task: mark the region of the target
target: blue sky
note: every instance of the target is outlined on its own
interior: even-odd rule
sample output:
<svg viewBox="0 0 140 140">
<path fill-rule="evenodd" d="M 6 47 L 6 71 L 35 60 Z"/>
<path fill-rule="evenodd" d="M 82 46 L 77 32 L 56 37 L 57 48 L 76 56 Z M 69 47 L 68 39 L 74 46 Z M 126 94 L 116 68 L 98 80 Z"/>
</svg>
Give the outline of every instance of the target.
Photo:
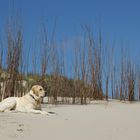
<svg viewBox="0 0 140 140">
<path fill-rule="evenodd" d="M 27 37 L 34 37 L 37 33 L 42 22 L 46 23 L 51 30 L 53 27 L 55 19 L 57 24 L 56 29 L 56 36 L 58 39 L 67 38 L 71 38 L 75 36 L 80 34 L 81 30 L 80 24 L 88 24 L 95 28 L 101 28 L 105 35 L 108 39 L 121 40 L 121 39 L 132 42 L 137 48 L 139 46 L 140 34 L 139 36 L 140 30 L 140 1 L 138 0 L 15 0 L 15 6 L 18 12 L 21 11 L 21 17 L 23 26 L 25 29 L 25 33 Z M 4 27 L 6 21 L 7 21 L 8 17 L 12 12 L 12 0 L 0 0 L 0 32 Z"/>
<path fill-rule="evenodd" d="M 104 40 L 112 42 L 115 41 L 117 46 L 123 40 L 127 45 L 128 43 L 132 51 L 132 55 L 135 56 L 135 55 L 139 56 L 140 48 L 139 42 L 140 42 L 140 0 L 15 0 L 14 5 L 17 12 L 19 12 L 24 31 L 24 40 L 29 46 L 31 41 L 37 38 L 39 34 L 41 23 L 45 23 L 51 33 L 54 26 L 54 22 L 56 21 L 56 32 L 55 36 L 56 40 L 61 40 L 66 39 L 70 41 L 76 37 L 80 37 L 82 32 L 81 25 L 86 24 L 90 25 L 95 33 L 101 28 L 103 34 Z M 7 20 L 9 16 L 13 14 L 15 11 L 13 11 L 12 4 L 13 0 L 0 0 L 0 35 L 2 36 L 5 29 Z"/>
</svg>

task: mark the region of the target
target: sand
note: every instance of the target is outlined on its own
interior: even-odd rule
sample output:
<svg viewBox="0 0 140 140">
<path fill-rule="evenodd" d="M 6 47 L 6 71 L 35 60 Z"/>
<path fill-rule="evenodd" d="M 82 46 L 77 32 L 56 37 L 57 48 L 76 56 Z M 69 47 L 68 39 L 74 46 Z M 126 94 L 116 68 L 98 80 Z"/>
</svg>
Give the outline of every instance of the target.
<svg viewBox="0 0 140 140">
<path fill-rule="evenodd" d="M 104 101 L 93 102 L 88 105 L 60 105 L 56 106 L 50 105 L 43 105 L 43 110 L 49 111 L 53 111 L 57 114 L 49 115 L 50 116 L 32 114 L 16 113 L 0 113 L 0 140 L 58 140 L 132 140 L 132 139 L 136 140 L 140 140 L 140 103 L 124 103 L 116 101 L 112 101 L 108 103 Z"/>
</svg>

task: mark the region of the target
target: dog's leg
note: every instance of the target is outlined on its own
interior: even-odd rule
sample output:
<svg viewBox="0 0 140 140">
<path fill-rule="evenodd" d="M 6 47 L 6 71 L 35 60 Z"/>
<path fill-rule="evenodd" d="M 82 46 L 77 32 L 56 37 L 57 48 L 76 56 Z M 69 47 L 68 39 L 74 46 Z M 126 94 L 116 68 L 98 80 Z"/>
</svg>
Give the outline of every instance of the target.
<svg viewBox="0 0 140 140">
<path fill-rule="evenodd" d="M 6 98 L 8 99 L 2 101 L 0 104 L 0 112 L 5 112 L 6 111 L 7 112 L 13 109 L 16 105 L 16 100 L 15 100 L 12 98 L 13 99 L 9 98 L 10 99 Z"/>
<path fill-rule="evenodd" d="M 21 111 L 13 110 L 6 110 L 3 112 L 14 113 L 19 113 Z"/>
<path fill-rule="evenodd" d="M 45 111 L 37 110 L 31 109 L 26 112 L 30 113 L 39 114 L 49 115 L 49 113 Z"/>
</svg>

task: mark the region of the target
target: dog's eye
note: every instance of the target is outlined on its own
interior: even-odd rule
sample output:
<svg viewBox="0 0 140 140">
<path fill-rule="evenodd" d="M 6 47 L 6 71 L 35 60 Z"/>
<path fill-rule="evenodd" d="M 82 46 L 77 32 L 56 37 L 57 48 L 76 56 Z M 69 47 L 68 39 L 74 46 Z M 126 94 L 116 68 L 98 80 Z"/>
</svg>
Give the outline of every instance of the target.
<svg viewBox="0 0 140 140">
<path fill-rule="evenodd" d="M 40 89 L 41 92 L 43 89 Z"/>
</svg>

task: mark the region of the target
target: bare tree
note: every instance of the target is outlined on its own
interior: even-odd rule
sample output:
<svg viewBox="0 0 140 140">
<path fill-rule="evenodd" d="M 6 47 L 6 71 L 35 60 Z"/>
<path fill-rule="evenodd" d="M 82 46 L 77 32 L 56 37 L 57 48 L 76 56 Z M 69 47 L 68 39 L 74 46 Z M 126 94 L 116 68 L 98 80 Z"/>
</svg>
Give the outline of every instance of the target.
<svg viewBox="0 0 140 140">
<path fill-rule="evenodd" d="M 103 99 L 102 82 L 102 40 L 101 33 L 99 33 L 99 40 L 96 45 L 96 43 L 95 43 L 90 27 L 86 26 L 85 25 L 85 29 L 87 34 L 88 52 L 88 57 L 89 69 L 91 76 L 91 86 L 92 90 L 91 90 L 93 95 L 93 99 Z"/>
<path fill-rule="evenodd" d="M 134 101 L 135 99 L 135 80 L 136 82 L 135 77 L 136 77 L 135 74 L 135 66 L 131 64 L 133 63 L 129 62 L 128 61 L 127 69 L 127 73 L 128 87 L 128 100 L 130 101 Z"/>
</svg>

